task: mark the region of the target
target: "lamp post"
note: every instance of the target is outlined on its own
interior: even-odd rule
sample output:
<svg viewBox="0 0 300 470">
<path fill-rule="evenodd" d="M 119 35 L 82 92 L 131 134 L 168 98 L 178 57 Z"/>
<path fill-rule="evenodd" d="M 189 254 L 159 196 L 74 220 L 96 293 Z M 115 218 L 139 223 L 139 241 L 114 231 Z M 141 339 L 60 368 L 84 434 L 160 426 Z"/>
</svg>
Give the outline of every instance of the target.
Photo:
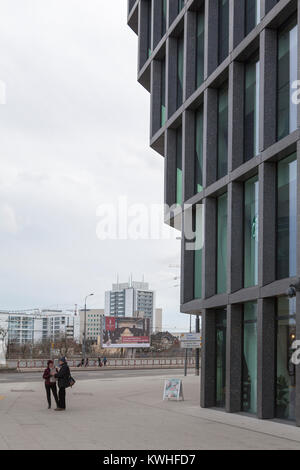
<svg viewBox="0 0 300 470">
<path fill-rule="evenodd" d="M 87 298 L 94 295 L 93 292 L 85 297 L 84 317 L 84 324 L 83 341 L 83 345 L 82 349 L 84 362 L 85 362 L 86 356 L 86 314 L 87 310 L 86 306 L 87 302 Z"/>
</svg>

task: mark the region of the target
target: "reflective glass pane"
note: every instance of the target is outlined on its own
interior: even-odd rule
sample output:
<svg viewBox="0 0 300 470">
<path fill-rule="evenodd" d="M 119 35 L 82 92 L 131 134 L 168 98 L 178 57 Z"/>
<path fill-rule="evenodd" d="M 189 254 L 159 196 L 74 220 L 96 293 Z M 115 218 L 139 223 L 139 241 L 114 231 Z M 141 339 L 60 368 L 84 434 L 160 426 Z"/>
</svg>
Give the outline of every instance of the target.
<svg viewBox="0 0 300 470">
<path fill-rule="evenodd" d="M 201 10 L 201 11 L 197 13 L 197 30 L 196 59 L 196 88 L 197 88 L 203 83 L 204 77 L 204 10 Z"/>
<path fill-rule="evenodd" d="M 296 258 L 297 250 L 297 164 L 296 155 L 294 154 L 278 163 L 277 178 L 277 279 L 296 276 L 297 272 Z"/>
<path fill-rule="evenodd" d="M 227 83 L 219 89 L 218 100 L 218 169 L 217 174 L 219 179 L 227 174 L 228 170 L 228 87 Z"/>
<path fill-rule="evenodd" d="M 221 407 L 225 407 L 226 389 L 226 327 L 227 317 L 226 310 L 217 310 L 216 313 L 216 406 Z"/>
<path fill-rule="evenodd" d="M 250 287 L 258 284 L 258 193 L 259 191 L 258 176 L 252 178 L 245 183 L 244 210 L 244 287 Z"/>
<path fill-rule="evenodd" d="M 182 151 L 182 129 L 181 127 L 177 130 L 176 137 L 176 203 L 178 204 L 182 204 Z"/>
<path fill-rule="evenodd" d="M 229 0 L 219 0 L 219 57 L 219 65 L 227 57 L 229 49 Z"/>
<path fill-rule="evenodd" d="M 255 414 L 257 411 L 257 302 L 249 302 L 244 305 L 243 341 L 243 373 L 242 396 L 242 403 L 243 411 Z"/>
<path fill-rule="evenodd" d="M 297 79 L 298 53 L 297 55 L 298 45 L 297 37 L 298 33 L 298 28 L 294 21 L 278 32 L 278 65 L 277 88 L 277 137 L 280 139 L 297 129 L 297 104 L 293 103 L 292 96 L 295 91 L 293 84 Z"/>
<path fill-rule="evenodd" d="M 295 365 L 291 361 L 291 357 L 293 353 L 292 344 L 296 337 L 296 299 L 290 299 L 283 297 L 278 299 L 277 304 L 277 312 L 278 316 L 277 321 L 277 347 L 276 398 L 276 418 L 295 420 L 296 375 Z"/>
<path fill-rule="evenodd" d="M 244 160 L 246 161 L 257 155 L 259 152 L 259 60 L 254 60 L 246 64 L 245 71 L 245 107 L 244 130 Z"/>
<path fill-rule="evenodd" d="M 227 212 L 227 193 L 217 199 L 217 294 L 225 293 L 227 290 Z"/>
<path fill-rule="evenodd" d="M 197 112 L 195 118 L 196 135 L 195 150 L 196 155 L 195 156 L 195 190 L 197 194 L 203 190 L 203 106 L 201 106 Z"/>
</svg>

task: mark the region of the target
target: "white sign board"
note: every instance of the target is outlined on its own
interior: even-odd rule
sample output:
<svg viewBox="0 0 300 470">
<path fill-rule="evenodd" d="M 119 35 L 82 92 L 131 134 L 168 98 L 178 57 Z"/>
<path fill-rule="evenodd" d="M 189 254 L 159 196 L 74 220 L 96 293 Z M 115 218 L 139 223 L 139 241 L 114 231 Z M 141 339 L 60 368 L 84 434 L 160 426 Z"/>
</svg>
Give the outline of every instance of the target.
<svg viewBox="0 0 300 470">
<path fill-rule="evenodd" d="M 172 378 L 170 379 L 165 380 L 164 392 L 163 396 L 163 400 L 168 399 L 175 399 L 179 401 L 180 399 L 184 400 L 183 393 L 183 388 L 181 379 Z"/>
<path fill-rule="evenodd" d="M 201 333 L 184 333 L 186 334 L 182 334 L 180 337 L 181 348 L 188 349 L 197 349 L 201 347 Z"/>
</svg>

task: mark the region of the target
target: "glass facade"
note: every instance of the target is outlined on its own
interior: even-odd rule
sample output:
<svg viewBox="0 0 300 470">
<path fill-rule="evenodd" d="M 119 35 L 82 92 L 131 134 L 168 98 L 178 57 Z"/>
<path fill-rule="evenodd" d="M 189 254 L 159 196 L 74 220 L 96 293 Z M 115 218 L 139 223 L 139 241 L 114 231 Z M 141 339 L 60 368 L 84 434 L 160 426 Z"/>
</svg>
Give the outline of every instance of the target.
<svg viewBox="0 0 300 470">
<path fill-rule="evenodd" d="M 253 28 L 260 22 L 260 0 L 245 0 L 245 31 L 246 35 L 250 33 Z"/>
<path fill-rule="evenodd" d="M 218 58 L 219 64 L 228 56 L 229 48 L 229 0 L 219 0 L 219 29 L 218 52 Z"/>
<path fill-rule="evenodd" d="M 195 192 L 198 193 L 203 190 L 203 105 L 198 110 L 195 115 Z"/>
<path fill-rule="evenodd" d="M 244 128 L 244 160 L 246 161 L 259 154 L 259 61 L 257 55 L 245 65 L 245 105 Z"/>
<path fill-rule="evenodd" d="M 203 243 L 203 222 L 204 224 L 203 215 L 203 209 L 201 205 L 197 204 L 195 208 L 194 215 L 195 226 L 194 228 L 196 235 L 196 248 L 194 252 L 194 299 L 202 299 L 202 265 Z"/>
<path fill-rule="evenodd" d="M 197 13 L 197 32 L 196 55 L 196 89 L 203 83 L 204 77 L 204 22 L 205 18 L 204 17 L 204 9 L 203 9 Z"/>
<path fill-rule="evenodd" d="M 218 179 L 226 175 L 228 171 L 228 84 L 226 83 L 219 89 L 218 96 L 218 154 L 217 175 Z"/>
<path fill-rule="evenodd" d="M 165 58 L 161 63 L 161 126 L 165 126 L 164 125 L 166 121 L 166 63 Z"/>
<path fill-rule="evenodd" d="M 250 287 L 258 284 L 258 206 L 259 188 L 258 177 L 256 176 L 245 182 L 244 191 L 244 287 Z"/>
<path fill-rule="evenodd" d="M 243 333 L 243 359 L 242 368 L 243 372 L 242 383 L 242 410 L 254 414 L 257 412 L 257 302 L 249 302 L 244 304 Z"/>
<path fill-rule="evenodd" d="M 297 272 L 296 258 L 297 252 L 297 165 L 296 154 L 294 154 L 279 162 L 277 168 L 277 278 L 279 279 L 296 276 Z"/>
<path fill-rule="evenodd" d="M 217 294 L 226 293 L 227 291 L 227 219 L 228 215 L 227 204 L 227 193 L 217 198 Z"/>
<path fill-rule="evenodd" d="M 290 361 L 293 353 L 292 344 L 296 338 L 296 299 L 289 299 L 285 297 L 277 299 L 277 336 L 276 381 L 276 417 L 282 419 L 295 420 L 296 386 L 296 370 L 295 365 Z"/>
<path fill-rule="evenodd" d="M 298 28 L 295 19 L 278 32 L 278 65 L 277 88 L 277 136 L 278 140 L 286 136 L 297 129 L 297 104 L 293 103 L 292 96 L 295 91 L 296 90 L 292 88 L 293 82 L 297 80 L 298 50 L 298 40 L 297 42 Z"/>
<path fill-rule="evenodd" d="M 182 127 L 181 127 L 177 129 L 176 136 L 176 203 L 181 205 L 183 201 L 182 188 L 182 156 Z"/>
<path fill-rule="evenodd" d="M 226 309 L 222 309 L 220 310 L 216 310 L 216 406 L 223 408 L 225 407 L 226 389 L 226 336 L 227 314 Z"/>
<path fill-rule="evenodd" d="M 183 71 L 184 49 L 184 39 L 182 35 L 178 40 L 177 49 L 177 108 L 178 108 L 182 105 L 183 101 Z"/>
</svg>

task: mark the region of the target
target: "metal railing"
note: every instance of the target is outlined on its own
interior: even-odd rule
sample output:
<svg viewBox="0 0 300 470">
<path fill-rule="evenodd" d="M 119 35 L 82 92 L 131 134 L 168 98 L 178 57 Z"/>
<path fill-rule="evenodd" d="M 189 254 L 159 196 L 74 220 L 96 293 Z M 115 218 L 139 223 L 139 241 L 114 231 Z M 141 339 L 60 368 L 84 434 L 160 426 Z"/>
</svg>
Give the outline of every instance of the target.
<svg viewBox="0 0 300 470">
<path fill-rule="evenodd" d="M 133 359 L 115 359 L 107 359 L 106 367 L 104 364 L 101 368 L 120 368 L 118 367 L 127 368 L 140 368 L 147 367 L 151 368 L 178 367 L 184 367 L 184 358 L 157 358 L 145 359 L 141 358 Z M 13 361 L 18 369 L 39 369 L 47 367 L 47 360 L 42 360 L 38 359 L 34 360 L 21 359 L 17 361 Z M 81 360 L 69 359 L 68 362 L 69 367 L 86 369 L 91 368 L 100 368 L 98 359 L 89 359 L 89 363 L 88 366 L 81 366 Z M 188 366 L 190 367 L 195 366 L 195 358 L 188 358 Z"/>
</svg>

